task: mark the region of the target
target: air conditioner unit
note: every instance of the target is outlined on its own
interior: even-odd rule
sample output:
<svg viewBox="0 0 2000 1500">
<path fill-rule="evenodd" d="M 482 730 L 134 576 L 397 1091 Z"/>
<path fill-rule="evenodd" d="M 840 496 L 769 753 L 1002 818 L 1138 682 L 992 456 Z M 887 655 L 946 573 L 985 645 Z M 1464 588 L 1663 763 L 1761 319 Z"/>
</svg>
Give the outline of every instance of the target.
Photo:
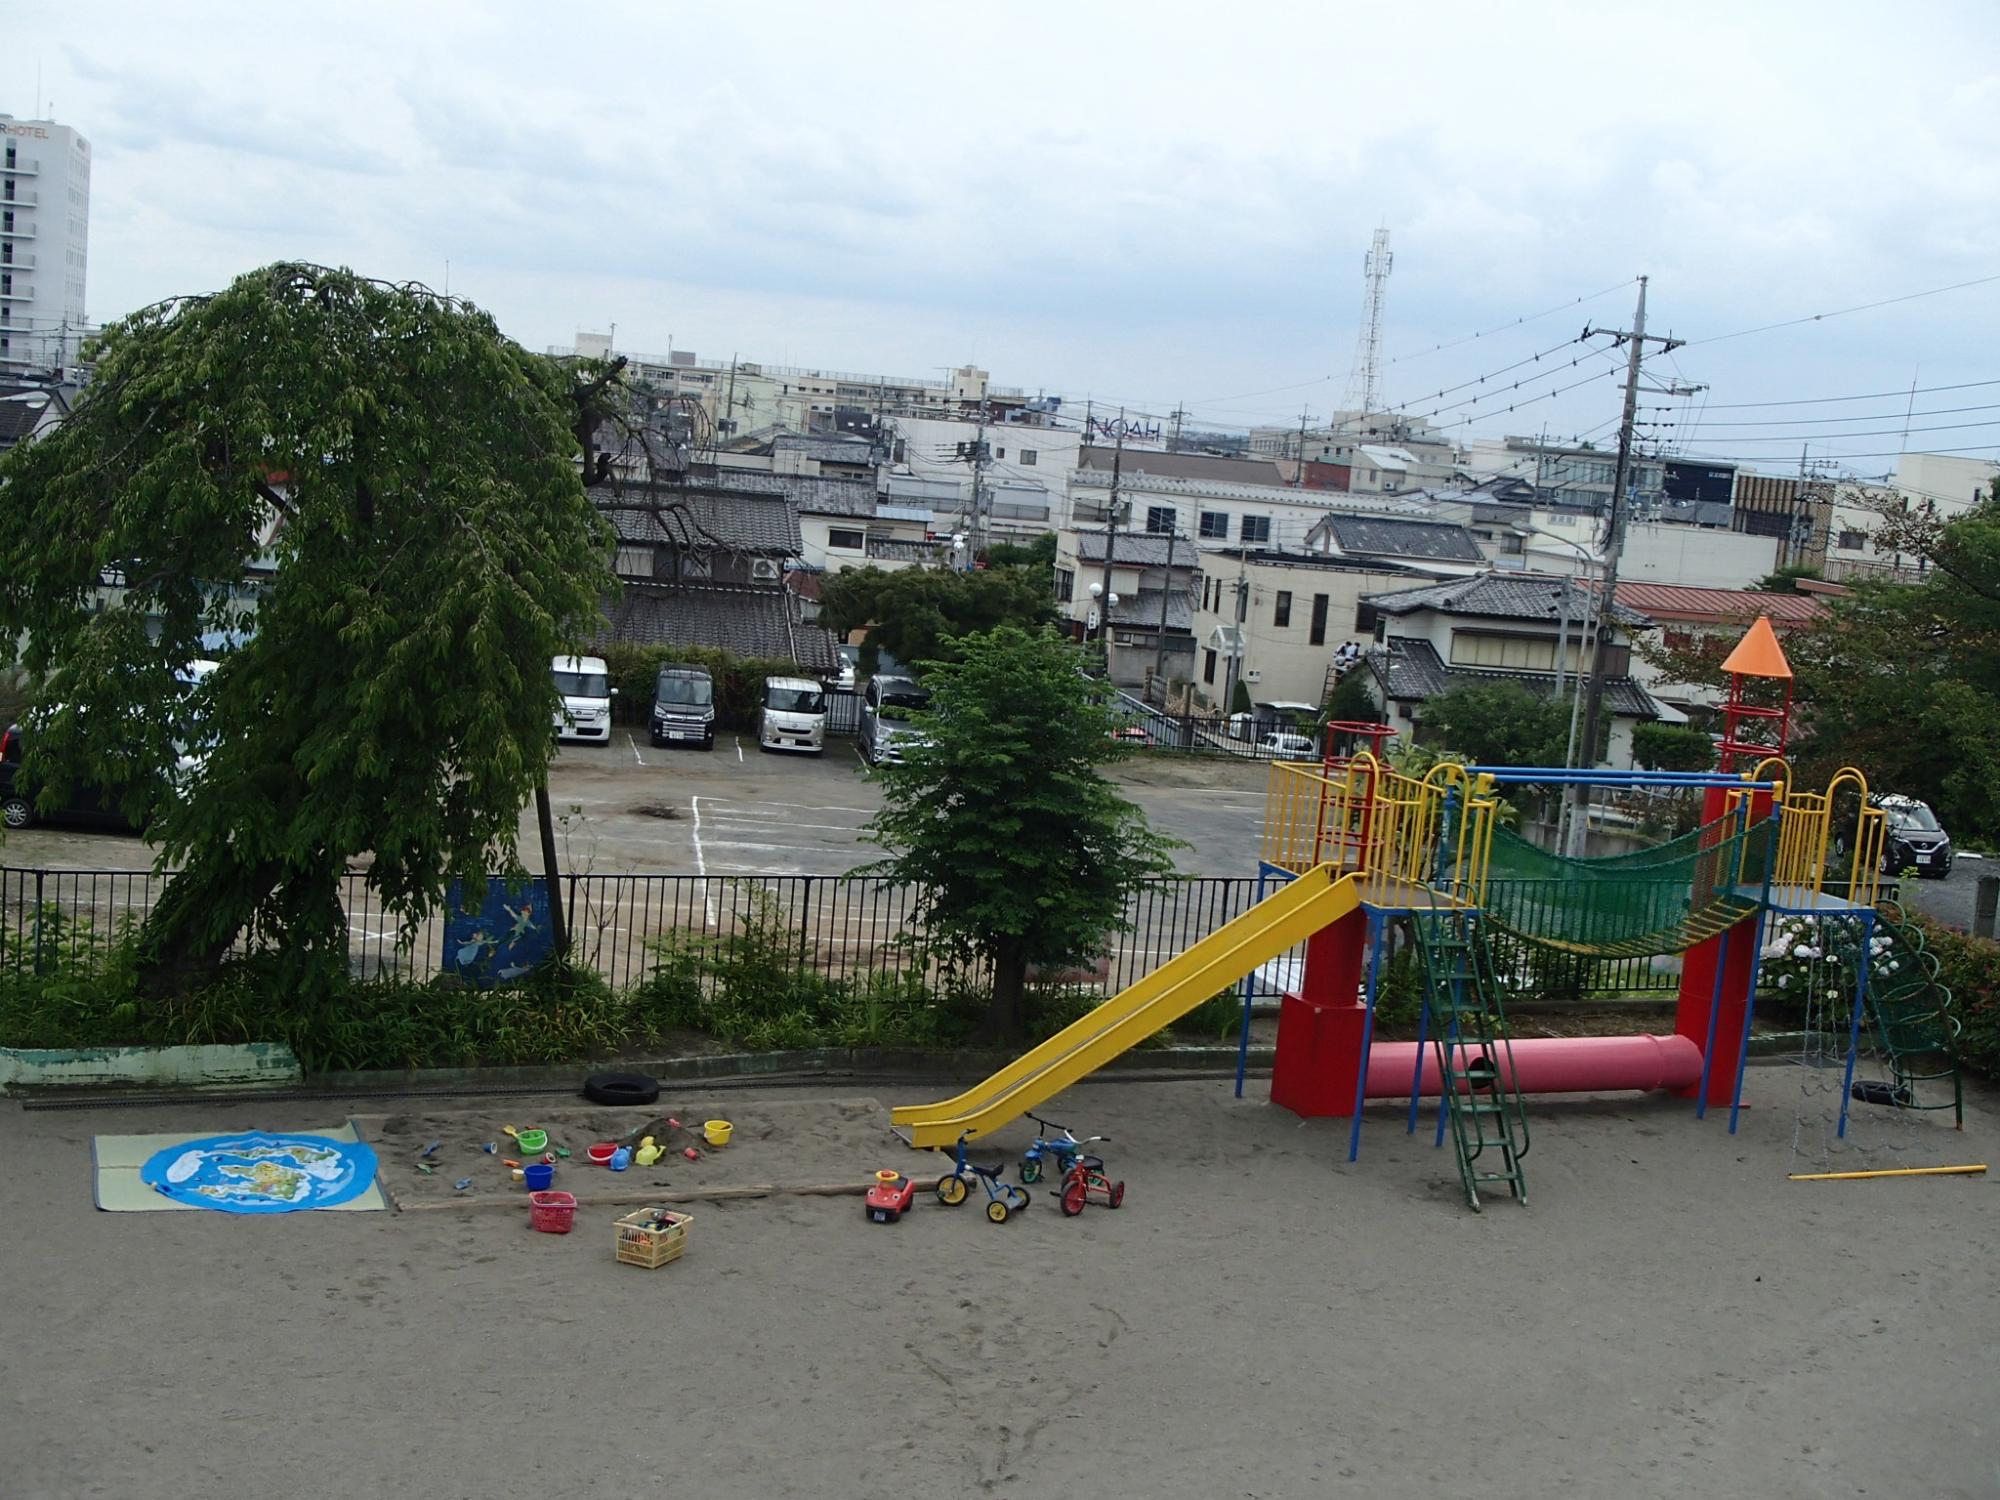
<svg viewBox="0 0 2000 1500">
<path fill-rule="evenodd" d="M 754 581 L 777 581 L 780 576 L 780 568 L 777 560 L 766 558 L 752 559 L 751 568 L 751 576 Z"/>
<path fill-rule="evenodd" d="M 1261 669 L 1250 668 L 1244 670 L 1242 677 L 1245 682 L 1253 684 L 1261 682 Z"/>
</svg>

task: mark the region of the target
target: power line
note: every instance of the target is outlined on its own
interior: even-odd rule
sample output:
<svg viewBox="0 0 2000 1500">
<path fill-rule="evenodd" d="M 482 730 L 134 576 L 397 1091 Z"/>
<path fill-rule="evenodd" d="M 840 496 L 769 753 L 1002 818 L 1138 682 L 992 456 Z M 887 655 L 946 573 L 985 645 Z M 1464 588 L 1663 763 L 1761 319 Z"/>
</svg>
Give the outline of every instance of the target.
<svg viewBox="0 0 2000 1500">
<path fill-rule="evenodd" d="M 1766 409 L 1774 407 L 1800 406 L 1837 403 L 1850 401 L 1903 398 L 1913 393 L 1911 387 L 1901 389 L 1848 395 L 1736 403 L 1716 403 L 1710 408 L 1716 410 Z M 1915 387 L 1914 394 L 1924 394 L 2000 386 L 2000 379 L 1927 387 Z M 1667 410 L 1672 408 L 1660 407 L 1651 409 Z"/>
<path fill-rule="evenodd" d="M 1709 462 L 1751 465 L 1771 462 L 1773 455 L 1731 455 L 1701 452 L 1689 450 L 1686 457 Z M 1894 458 L 1906 456 L 1911 450 L 1900 449 L 1853 453 L 1826 453 L 1815 456 L 1821 460 L 1843 462 L 1848 460 L 1887 457 Z M 1964 447 L 1928 448 L 1919 451 L 1925 454 L 1944 455 L 1968 454 L 1973 455 L 2000 454 L 2000 443 Z M 1789 440 L 1795 442 L 1800 441 L 1796 437 Z M 2000 463 L 2000 457 L 1996 457 L 1996 463 Z"/>
<path fill-rule="evenodd" d="M 1999 403 L 1909 412 L 1868 413 L 1845 417 L 1807 418 L 1786 418 L 1752 421 L 1726 421 L 1708 422 L 1700 419 L 1690 422 L 1656 421 L 1645 418 L 1645 425 L 1686 428 L 1699 427 L 1766 427 L 1783 424 L 1800 425 L 1818 425 L 1873 420 L 1886 421 L 1904 417 L 1956 414 L 1979 411 L 2000 410 Z"/>
<path fill-rule="evenodd" d="M 1909 293 L 1848 307 L 1739 330 L 1726 334 L 1685 341 L 1686 346 L 1693 347 L 1721 342 L 1765 332 L 1811 323 L 1969 288 L 2000 282 L 2000 272 L 1955 284 Z"/>
<path fill-rule="evenodd" d="M 1900 436 L 1916 433 L 1966 430 L 2000 426 L 2000 419 L 1991 419 L 1984 421 L 1956 424 L 1943 424 L 1927 427 L 1898 427 L 1820 434 L 1787 434 L 1771 436 L 1761 436 L 1746 434 L 1732 434 L 1725 440 L 1732 443 L 1795 443 L 1836 439 L 1855 439 L 1882 436 Z M 1641 423 L 1648 426 L 1665 425 L 1669 424 Z"/>
<path fill-rule="evenodd" d="M 1518 317 L 1508 322 L 1447 342 L 1391 358 L 1387 363 L 1392 365 L 1452 349 L 1573 308 L 1598 299 L 1631 285 L 1636 278 L 1629 278 L 1615 285 L 1596 292 L 1575 298 L 1539 312 Z"/>
</svg>

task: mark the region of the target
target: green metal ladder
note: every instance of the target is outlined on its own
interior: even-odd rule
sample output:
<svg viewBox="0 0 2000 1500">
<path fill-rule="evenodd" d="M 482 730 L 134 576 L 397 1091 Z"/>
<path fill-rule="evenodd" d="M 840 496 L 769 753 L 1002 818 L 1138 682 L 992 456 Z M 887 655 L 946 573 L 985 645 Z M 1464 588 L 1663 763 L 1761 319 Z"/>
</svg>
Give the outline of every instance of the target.
<svg viewBox="0 0 2000 1500">
<path fill-rule="evenodd" d="M 1523 1205 L 1527 1197 L 1521 1162 L 1530 1145 L 1524 1099 L 1514 1083 L 1511 1037 L 1504 1013 L 1501 988 L 1476 912 L 1446 911 L 1419 914 L 1416 924 L 1426 977 L 1426 1027 L 1441 1076 L 1440 1142 L 1448 1121 L 1467 1202 L 1475 1212 L 1481 1210 L 1480 1185 L 1503 1183 Z"/>
<path fill-rule="evenodd" d="M 1926 949 L 1923 931 L 1910 922 L 1897 902 L 1882 901 L 1872 933 L 1888 942 L 1885 950 L 1871 959 L 1866 996 L 1866 1019 L 1876 1044 L 1890 1066 L 1890 1095 L 1884 1102 L 1915 1110 L 1953 1109 L 1957 1128 L 1963 1127 L 1963 1086 L 1957 1060 L 1957 1043 L 1962 1027 L 1954 1010 L 1951 990 L 1938 982 L 1939 960 Z"/>
</svg>

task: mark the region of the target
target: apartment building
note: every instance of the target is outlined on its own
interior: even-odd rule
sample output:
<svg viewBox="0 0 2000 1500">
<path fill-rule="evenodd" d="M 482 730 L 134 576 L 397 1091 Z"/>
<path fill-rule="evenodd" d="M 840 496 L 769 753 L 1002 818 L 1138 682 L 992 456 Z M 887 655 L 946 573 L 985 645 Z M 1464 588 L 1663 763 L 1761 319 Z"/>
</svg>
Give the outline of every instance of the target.
<svg viewBox="0 0 2000 1500">
<path fill-rule="evenodd" d="M 73 129 L 50 120 L 24 120 L 0 113 L 0 367 L 55 369 L 74 364 L 86 325 L 90 158 L 89 142 Z"/>
</svg>

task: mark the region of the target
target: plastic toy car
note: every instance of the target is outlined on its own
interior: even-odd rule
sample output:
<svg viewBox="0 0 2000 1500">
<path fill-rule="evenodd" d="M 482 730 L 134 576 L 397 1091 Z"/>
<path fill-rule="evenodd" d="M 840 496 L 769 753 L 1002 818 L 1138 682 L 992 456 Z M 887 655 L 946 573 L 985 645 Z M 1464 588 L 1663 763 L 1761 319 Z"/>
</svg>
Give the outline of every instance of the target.
<svg viewBox="0 0 2000 1500">
<path fill-rule="evenodd" d="M 916 1189 L 915 1181 L 892 1170 L 877 1172 L 874 1186 L 869 1189 L 865 1199 L 865 1210 L 868 1221 L 876 1223 L 894 1223 L 910 1208 Z"/>
</svg>

